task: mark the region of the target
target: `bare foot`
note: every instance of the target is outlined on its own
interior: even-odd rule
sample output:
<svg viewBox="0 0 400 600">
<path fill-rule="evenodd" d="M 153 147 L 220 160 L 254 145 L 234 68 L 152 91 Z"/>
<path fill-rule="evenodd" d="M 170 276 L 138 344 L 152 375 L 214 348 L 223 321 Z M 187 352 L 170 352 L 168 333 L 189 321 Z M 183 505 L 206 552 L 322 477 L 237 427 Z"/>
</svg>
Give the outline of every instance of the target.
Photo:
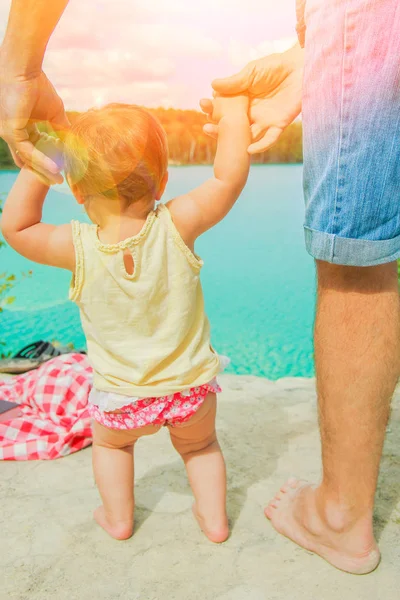
<svg viewBox="0 0 400 600">
<path fill-rule="evenodd" d="M 109 535 L 115 539 L 120 540 L 126 540 L 133 536 L 133 523 L 125 523 L 111 524 L 107 518 L 105 511 L 104 506 L 100 506 L 94 511 L 93 516 L 96 521 Z"/>
<path fill-rule="evenodd" d="M 228 539 L 229 535 L 229 528 L 227 520 L 221 526 L 215 527 L 211 527 L 207 526 L 205 520 L 198 511 L 196 504 L 194 504 L 192 508 L 193 513 L 201 529 L 206 536 L 209 540 L 215 543 L 223 543 Z"/>
<path fill-rule="evenodd" d="M 307 550 L 317 554 L 335 567 L 343 571 L 359 575 L 369 573 L 376 569 L 380 561 L 380 553 L 374 538 L 370 520 L 361 520 L 350 527 L 336 530 L 328 525 L 321 516 L 317 508 L 316 497 L 316 490 L 312 485 L 291 478 L 281 489 L 265 510 L 265 514 L 277 532 L 283 535 Z"/>
</svg>

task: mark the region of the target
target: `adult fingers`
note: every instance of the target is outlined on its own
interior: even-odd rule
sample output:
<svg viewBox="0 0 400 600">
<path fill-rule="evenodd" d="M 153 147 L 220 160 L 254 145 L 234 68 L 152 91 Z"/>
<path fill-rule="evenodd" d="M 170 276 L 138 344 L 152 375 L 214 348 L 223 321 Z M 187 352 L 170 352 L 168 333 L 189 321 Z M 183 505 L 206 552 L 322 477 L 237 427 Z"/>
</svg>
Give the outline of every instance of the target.
<svg viewBox="0 0 400 600">
<path fill-rule="evenodd" d="M 254 123 L 250 126 L 251 132 L 252 142 L 255 142 L 262 138 L 268 128 L 268 126 L 264 126 L 259 123 Z"/>
<path fill-rule="evenodd" d="M 33 143 L 28 139 L 15 143 L 15 150 L 20 161 L 29 168 L 52 183 L 63 183 L 63 178 L 59 171 L 57 164 L 40 151 L 36 149 Z"/>
<path fill-rule="evenodd" d="M 213 101 L 210 99 L 205 98 L 200 100 L 200 106 L 203 112 L 208 115 L 212 114 L 213 110 Z"/>
<path fill-rule="evenodd" d="M 207 117 L 207 119 L 211 122 L 213 122 L 213 119 L 214 105 L 213 101 L 209 99 L 202 99 L 200 102 L 200 106 L 203 112 Z"/>
<path fill-rule="evenodd" d="M 36 150 L 42 153 L 58 165 L 59 172 L 63 169 L 64 165 L 63 148 L 63 144 L 62 140 L 58 137 L 50 136 L 45 133 L 41 133 L 39 140 L 35 143 Z"/>
<path fill-rule="evenodd" d="M 71 128 L 71 124 L 65 112 L 63 104 L 61 111 L 54 117 L 53 117 L 49 123 L 55 133 L 59 136 L 64 140 L 65 138 L 64 134 Z"/>
<path fill-rule="evenodd" d="M 205 125 L 204 124 L 203 130 L 205 134 L 214 139 L 217 139 L 218 137 L 218 132 L 219 130 L 218 125 L 214 125 L 214 124 L 209 123 Z"/>
<path fill-rule="evenodd" d="M 263 152 L 269 149 L 278 139 L 282 133 L 284 129 L 277 127 L 270 127 L 262 137 L 257 141 L 249 146 L 248 151 L 251 154 L 255 154 Z"/>
<path fill-rule="evenodd" d="M 42 137 L 34 124 L 29 124 L 26 128 L 14 130 L 14 140 L 13 149 L 17 152 L 19 160 L 23 161 L 26 166 L 37 173 L 42 175 L 52 183 L 62 183 L 63 178 L 60 172 L 60 168 L 57 163 L 43 153 L 37 146 Z"/>
<path fill-rule="evenodd" d="M 9 145 L 9 149 L 15 164 L 16 164 L 17 167 L 22 168 L 24 165 L 25 164 L 23 160 L 20 158 L 19 153 L 10 146 Z"/>
<path fill-rule="evenodd" d="M 21 159 L 18 151 L 11 148 L 10 149 L 11 154 L 16 165 L 20 168 L 24 168 L 25 167 L 34 172 L 39 179 L 46 185 L 50 186 L 50 185 L 63 182 L 63 178 L 61 174 L 52 175 L 50 178 L 41 172 L 33 169 L 29 166 Z"/>
<path fill-rule="evenodd" d="M 54 174 L 49 172 L 45 173 L 34 168 L 32 169 L 31 169 L 41 181 L 45 184 L 49 186 L 56 184 L 60 184 L 64 182 L 64 178 L 61 173 Z"/>
<path fill-rule="evenodd" d="M 51 124 L 52 126 L 55 131 L 61 131 L 70 129 L 71 125 L 71 124 L 66 114 L 64 108 L 62 111 L 56 118 L 52 119 Z"/>
<path fill-rule="evenodd" d="M 51 82 L 46 77 L 46 81 L 48 88 L 48 94 L 49 96 L 47 104 L 47 122 L 55 132 L 61 132 L 70 129 L 71 125 L 67 116 L 62 98 L 59 96 Z"/>
<path fill-rule="evenodd" d="M 248 91 L 252 81 L 252 63 L 250 63 L 238 73 L 232 76 L 222 79 L 215 79 L 212 83 L 213 89 L 218 93 L 224 95 L 237 95 Z"/>
<path fill-rule="evenodd" d="M 43 174 L 33 169 L 31 169 L 25 165 L 25 167 L 35 174 L 38 179 L 44 184 L 48 186 L 50 186 L 54 184 L 55 183 L 63 183 L 59 181 L 54 181 L 54 179 L 50 179 Z"/>
</svg>

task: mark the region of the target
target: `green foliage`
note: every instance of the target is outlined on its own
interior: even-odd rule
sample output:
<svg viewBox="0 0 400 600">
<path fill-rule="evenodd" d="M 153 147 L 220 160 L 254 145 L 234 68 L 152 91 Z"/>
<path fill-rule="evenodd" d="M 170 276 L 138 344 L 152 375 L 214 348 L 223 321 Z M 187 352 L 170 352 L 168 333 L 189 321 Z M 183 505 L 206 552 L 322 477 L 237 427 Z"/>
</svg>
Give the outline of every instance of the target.
<svg viewBox="0 0 400 600">
<path fill-rule="evenodd" d="M 11 275 L 6 273 L 0 273 L 0 315 L 3 311 L 3 307 L 9 305 L 13 303 L 16 297 L 10 296 L 10 293 L 13 288 L 15 284 L 16 279 L 15 275 Z M 0 236 L 0 248 L 2 248 L 5 244 L 4 240 Z M 0 215 L 2 211 L 1 205 L 3 195 L 5 194 L 0 194 Z M 4 342 L 0 339 L 0 347 L 5 346 Z M 1 352 L 0 356 L 2 359 L 5 355 Z"/>
<path fill-rule="evenodd" d="M 203 133 L 202 128 L 205 122 L 205 117 L 200 113 L 196 111 L 185 110 L 165 109 L 161 109 L 150 110 L 159 120 L 166 131 L 168 140 L 170 160 L 171 164 L 208 164 L 212 163 L 215 152 L 215 142 Z"/>
<path fill-rule="evenodd" d="M 0 168 L 3 169 L 10 169 L 15 168 L 15 165 L 10 152 L 8 146 L 4 140 L 0 138 Z"/>
<path fill-rule="evenodd" d="M 203 127 L 206 122 L 206 117 L 200 112 L 193 110 L 167 109 L 159 108 L 150 110 L 159 120 L 167 133 L 169 148 L 170 164 L 181 165 L 212 164 L 215 156 L 216 142 L 211 138 L 203 133 Z M 287 128 L 278 141 L 269 151 L 252 157 L 252 163 L 257 164 L 286 163 L 302 163 L 302 122 L 296 122 Z M 68 112 L 69 119 L 72 124 L 79 116 L 79 112 Z M 39 129 L 51 134 L 51 130 L 42 124 Z"/>
<path fill-rule="evenodd" d="M 213 164 L 216 146 L 215 141 L 203 133 L 203 127 L 206 122 L 205 116 L 201 112 L 186 110 L 166 109 L 158 108 L 151 111 L 160 121 L 167 133 L 171 163 L 187 165 L 196 164 Z M 267 152 L 252 157 L 252 163 L 257 164 L 286 163 L 301 163 L 303 158 L 302 151 L 302 122 L 296 122 L 286 129 L 276 144 Z"/>
<path fill-rule="evenodd" d="M 286 163 L 302 163 L 303 159 L 302 142 L 302 122 L 295 122 L 286 129 L 280 137 L 278 141 L 271 149 L 264 153 L 253 156 L 252 162 L 256 164 Z"/>
<path fill-rule="evenodd" d="M 0 313 L 3 312 L 3 305 L 9 305 L 16 299 L 8 295 L 14 286 L 16 278 L 15 275 L 10 275 L 6 273 L 0 273 Z M 0 236 L 0 248 L 2 248 L 5 244 L 4 240 Z M 2 209 L 1 205 L 2 199 L 2 195 L 4 198 L 4 194 L 0 194 L 0 214 L 2 213 Z"/>
<path fill-rule="evenodd" d="M 186 110 L 158 108 L 149 110 L 160 120 L 167 134 L 169 145 L 170 160 L 171 164 L 183 165 L 212 164 L 214 159 L 216 144 L 214 140 L 204 134 L 202 129 L 207 120 L 202 113 L 194 110 Z M 303 158 L 302 153 L 302 122 L 295 122 L 285 130 L 277 142 L 269 151 L 252 157 L 252 163 L 257 164 L 286 163 L 301 163 Z M 6 143 L 0 139 L 0 168 L 5 169 L 14 168 L 14 164 Z M 72 124 L 79 116 L 80 112 L 72 111 L 67 114 Z M 40 130 L 52 133 L 44 124 L 40 124 Z"/>
<path fill-rule="evenodd" d="M 3 307 L 11 304 L 15 301 L 15 297 L 10 296 L 8 295 L 13 288 L 15 284 L 16 278 L 14 275 L 7 275 L 7 273 L 0 273 L 0 313 L 3 312 Z"/>
</svg>

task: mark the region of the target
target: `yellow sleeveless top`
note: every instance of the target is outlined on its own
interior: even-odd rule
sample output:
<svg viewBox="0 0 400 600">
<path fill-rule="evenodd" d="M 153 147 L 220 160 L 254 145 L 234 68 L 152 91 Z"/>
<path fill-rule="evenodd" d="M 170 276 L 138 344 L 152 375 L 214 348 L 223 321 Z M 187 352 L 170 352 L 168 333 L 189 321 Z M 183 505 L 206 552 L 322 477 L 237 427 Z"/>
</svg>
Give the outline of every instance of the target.
<svg viewBox="0 0 400 600">
<path fill-rule="evenodd" d="M 99 390 L 141 397 L 155 397 L 168 395 L 207 383 L 215 377 L 221 367 L 218 356 L 211 347 L 209 322 L 205 314 L 200 272 L 203 263 L 185 244 L 174 225 L 167 207 L 161 205 L 149 214 L 142 230 L 136 235 L 117 244 L 104 244 L 98 239 L 97 226 L 72 221 L 72 227 L 76 258 L 76 268 L 71 284 L 69 297 L 79 305 L 83 329 L 87 340 L 88 356 L 94 370 L 94 387 Z M 124 252 L 127 248 L 134 260 L 134 274 L 128 274 L 124 264 Z"/>
</svg>

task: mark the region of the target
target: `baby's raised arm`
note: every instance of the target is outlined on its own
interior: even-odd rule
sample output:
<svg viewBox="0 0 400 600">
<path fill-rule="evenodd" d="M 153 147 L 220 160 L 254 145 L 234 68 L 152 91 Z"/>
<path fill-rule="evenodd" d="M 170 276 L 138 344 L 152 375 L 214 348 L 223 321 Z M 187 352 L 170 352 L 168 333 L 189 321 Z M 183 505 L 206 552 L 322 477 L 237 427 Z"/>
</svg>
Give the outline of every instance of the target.
<svg viewBox="0 0 400 600">
<path fill-rule="evenodd" d="M 5 203 L 1 220 L 1 230 L 6 240 L 18 253 L 35 262 L 74 271 L 75 267 L 75 254 L 72 237 L 72 228 L 70 224 L 56 226 L 42 223 L 42 210 L 49 188 L 46 184 L 39 180 L 37 176 L 27 168 L 23 166 L 9 194 Z"/>
<path fill-rule="evenodd" d="M 249 100 L 246 95 L 236 97 L 215 97 L 213 119 L 219 123 L 218 147 L 214 163 L 214 177 L 192 191 L 171 201 L 167 204 L 175 224 L 187 245 L 192 247 L 196 238 L 215 225 L 224 218 L 234 205 L 246 183 L 250 166 L 250 157 L 247 150 L 251 139 L 248 112 Z"/>
</svg>

